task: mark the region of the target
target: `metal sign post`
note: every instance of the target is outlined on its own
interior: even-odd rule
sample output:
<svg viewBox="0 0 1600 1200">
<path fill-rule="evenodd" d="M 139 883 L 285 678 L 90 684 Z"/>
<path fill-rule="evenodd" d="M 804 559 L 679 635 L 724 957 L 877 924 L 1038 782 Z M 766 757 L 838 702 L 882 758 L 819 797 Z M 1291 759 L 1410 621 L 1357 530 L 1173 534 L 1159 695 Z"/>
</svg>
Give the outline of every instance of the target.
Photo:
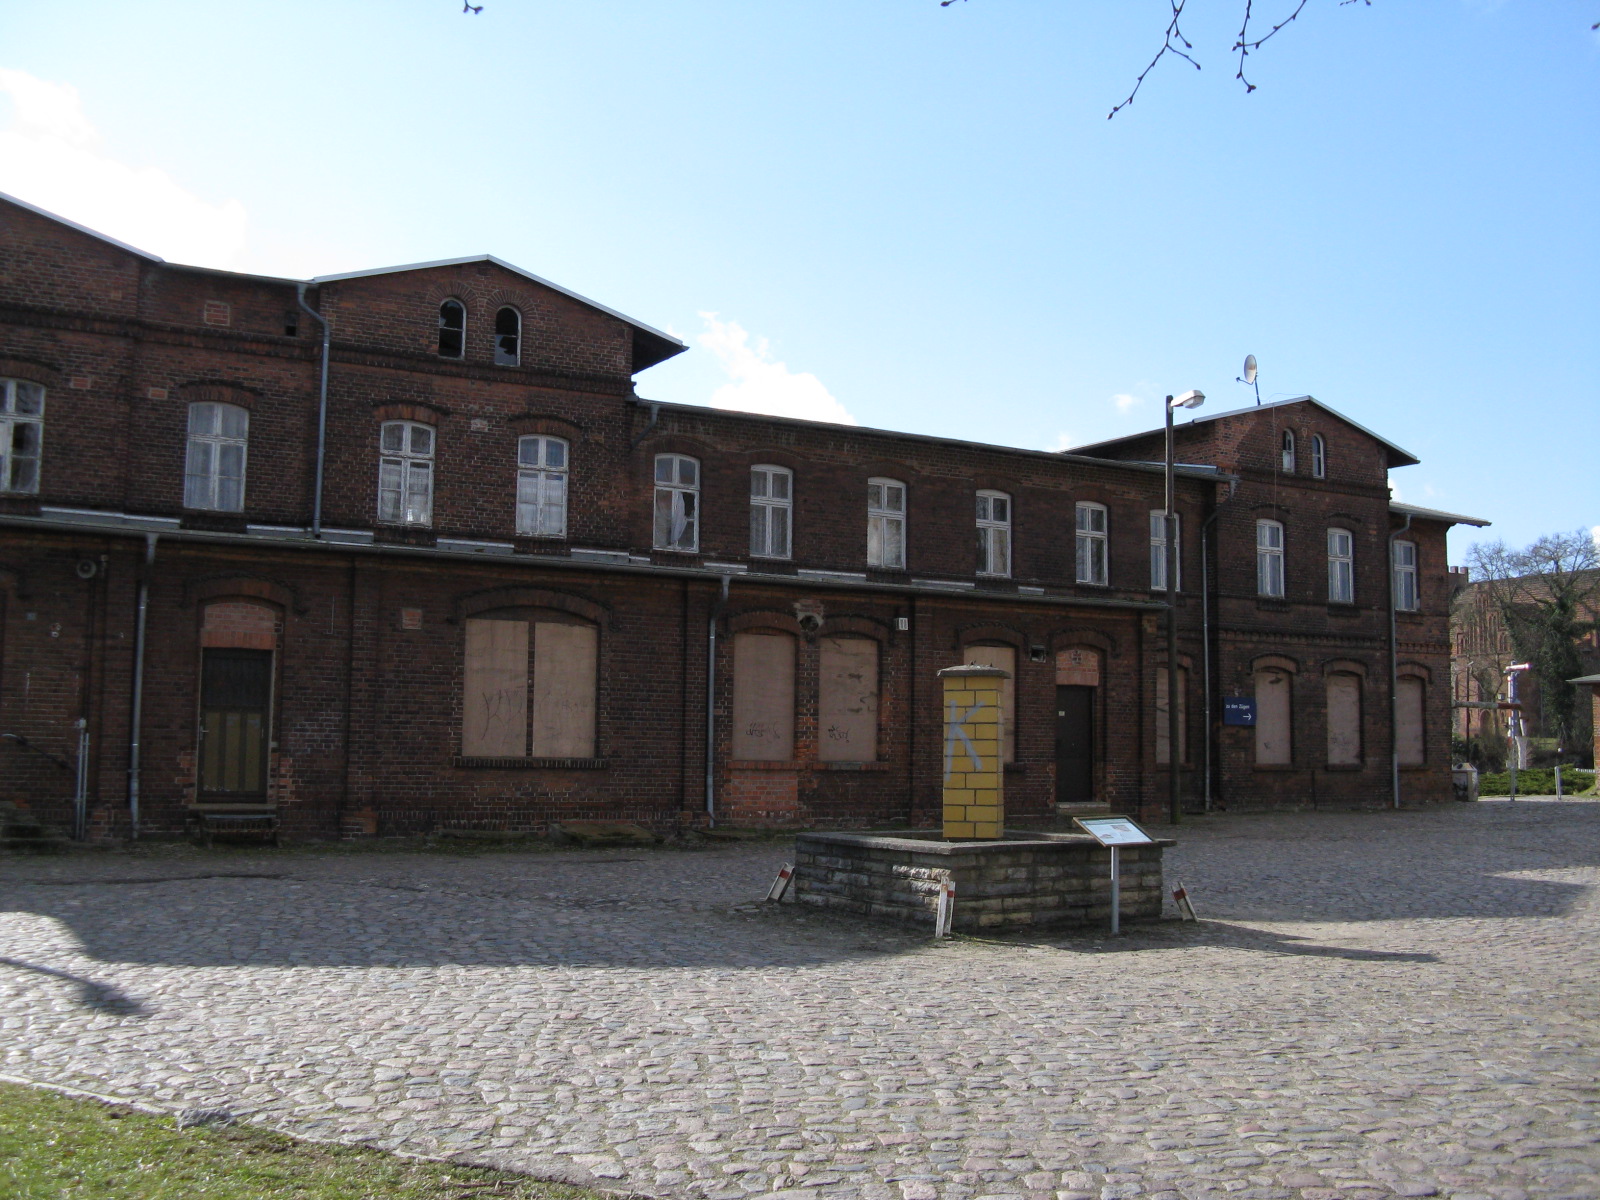
<svg viewBox="0 0 1600 1200">
<path fill-rule="evenodd" d="M 1153 844 L 1155 840 L 1132 820 L 1125 817 L 1107 817 L 1103 818 L 1075 818 L 1074 823 L 1103 846 L 1110 849 L 1110 910 L 1111 932 L 1114 936 L 1120 933 L 1120 847 Z"/>
</svg>

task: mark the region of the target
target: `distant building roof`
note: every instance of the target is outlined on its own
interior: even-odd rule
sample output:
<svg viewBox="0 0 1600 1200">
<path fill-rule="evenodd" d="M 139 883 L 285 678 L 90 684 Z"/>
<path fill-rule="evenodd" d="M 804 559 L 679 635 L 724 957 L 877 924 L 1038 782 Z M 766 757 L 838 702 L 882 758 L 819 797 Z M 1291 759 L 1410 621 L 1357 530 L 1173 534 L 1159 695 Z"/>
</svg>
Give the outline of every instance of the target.
<svg viewBox="0 0 1600 1200">
<path fill-rule="evenodd" d="M 1375 439 L 1389 451 L 1387 466 L 1392 467 L 1419 464 L 1418 458 L 1345 415 L 1308 395 L 1239 408 L 1197 418 L 1177 426 L 1178 430 L 1272 408 L 1303 403 L 1312 404 L 1345 423 Z M 1070 453 L 1091 455 L 1103 449 L 1134 440 L 1162 434 L 1163 430 L 1159 428 L 1096 443 L 1072 448 Z"/>
</svg>

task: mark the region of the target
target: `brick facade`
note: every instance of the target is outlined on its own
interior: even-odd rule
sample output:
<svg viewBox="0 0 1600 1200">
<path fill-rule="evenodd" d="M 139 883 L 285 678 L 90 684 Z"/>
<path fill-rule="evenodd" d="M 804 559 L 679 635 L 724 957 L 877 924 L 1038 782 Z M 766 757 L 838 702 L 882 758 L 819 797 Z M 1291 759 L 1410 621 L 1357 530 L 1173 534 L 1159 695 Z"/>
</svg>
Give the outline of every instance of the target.
<svg viewBox="0 0 1600 1200">
<path fill-rule="evenodd" d="M 0 201 L 0 376 L 46 388 L 39 491 L 0 492 L 0 727 L 48 754 L 0 741 L 0 793 L 66 825 L 74 777 L 46 755 L 71 759 L 80 717 L 90 730 L 89 808 L 95 837 L 127 837 L 140 595 L 146 602 L 138 772 L 140 835 L 180 835 L 198 811 L 272 808 L 286 837 L 466 829 L 537 830 L 562 819 L 624 818 L 665 830 L 706 820 L 708 635 L 718 632 L 710 742 L 712 803 L 722 820 L 819 826 L 936 825 L 940 811 L 939 669 L 960 664 L 972 647 L 1007 647 L 1016 659 L 1015 760 L 1005 772 L 1008 819 L 1035 824 L 1054 815 L 1058 753 L 1059 656 L 1087 654 L 1094 667 L 1092 799 L 1149 818 L 1165 808 L 1166 768 L 1155 763 L 1155 682 L 1165 663 L 1162 594 L 1150 592 L 1149 512 L 1162 504 L 1160 449 L 1139 438 L 1063 455 L 648 402 L 634 394 L 633 375 L 683 348 L 659 332 L 488 257 L 310 281 L 306 284 L 170 265 L 18 203 Z M 1397 524 L 1383 481 L 1396 450 L 1311 400 L 1184 426 L 1177 491 L 1181 520 L 1180 658 L 1188 674 L 1185 793 L 1226 807 L 1381 803 L 1388 798 L 1389 727 L 1386 539 Z M 595 632 L 592 754 L 463 756 L 468 622 L 578 623 Z M 1411 515 L 1423 604 L 1399 621 L 1401 666 L 1425 681 L 1425 762 L 1402 773 L 1408 802 L 1448 797 L 1445 517 Z M 734 637 L 757 630 L 794 643 L 792 758 L 774 763 L 733 758 Z M 877 759 L 823 761 L 819 638 L 866 638 L 877 651 Z M 242 510 L 184 507 L 192 404 L 225 404 L 249 414 Z M 1245 693 L 1264 655 L 1288 662 L 1293 681 L 1293 761 L 1255 767 L 1248 731 L 1220 725 L 1221 697 Z M 431 430 L 431 520 L 380 523 L 380 432 L 387 421 Z M 565 537 L 517 532 L 518 438 L 536 433 L 567 443 Z M 693 553 L 653 547 L 654 460 L 669 452 L 699 461 L 699 543 Z M 792 554 L 783 560 L 751 556 L 749 478 L 755 464 L 792 471 Z M 1360 766 L 1321 766 L 1323 676 L 1333 666 L 1364 678 Z M 887 477 L 906 485 L 906 565 L 890 570 L 867 563 L 866 480 Z M 973 495 L 981 488 L 1011 497 L 1010 576 L 977 575 Z M 1318 595 L 1322 529 L 1335 520 L 1356 533 L 1354 605 L 1334 606 Z M 1289 589 L 1281 601 L 1256 598 L 1254 520 L 1268 511 L 1286 526 Z M 1328 438 L 1327 479 L 1274 472 L 1270 444 L 1285 420 Z M 1107 508 L 1108 584 L 1075 580 L 1074 504 Z M 299 308 L 300 290 L 331 326 L 321 538 L 313 535 L 321 326 Z M 521 316 L 519 365 L 496 365 L 491 331 L 503 305 Z M 439 309 L 450 298 L 466 307 L 464 354 L 439 356 Z M 217 746 L 251 736 L 258 720 L 262 763 Z M 260 785 L 218 785 L 222 759 Z"/>
</svg>

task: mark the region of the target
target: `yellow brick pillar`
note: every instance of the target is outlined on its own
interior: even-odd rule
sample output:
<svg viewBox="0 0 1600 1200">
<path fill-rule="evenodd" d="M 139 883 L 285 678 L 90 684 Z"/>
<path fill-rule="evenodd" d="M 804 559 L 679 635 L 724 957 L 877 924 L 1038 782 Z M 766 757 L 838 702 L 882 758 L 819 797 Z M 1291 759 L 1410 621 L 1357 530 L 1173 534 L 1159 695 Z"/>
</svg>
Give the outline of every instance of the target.
<svg viewBox="0 0 1600 1200">
<path fill-rule="evenodd" d="M 998 668 L 976 665 L 962 665 L 937 672 L 943 684 L 943 836 L 949 840 L 993 840 L 1003 837 L 1004 817 L 1001 706 L 1002 685 L 1010 673 Z"/>
</svg>

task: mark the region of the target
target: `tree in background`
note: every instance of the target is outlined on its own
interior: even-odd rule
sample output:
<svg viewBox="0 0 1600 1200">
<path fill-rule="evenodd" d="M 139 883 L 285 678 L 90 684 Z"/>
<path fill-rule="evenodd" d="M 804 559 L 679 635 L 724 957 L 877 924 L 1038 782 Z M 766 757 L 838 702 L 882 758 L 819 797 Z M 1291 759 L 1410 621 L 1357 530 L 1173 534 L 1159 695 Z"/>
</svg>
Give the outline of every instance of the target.
<svg viewBox="0 0 1600 1200">
<path fill-rule="evenodd" d="M 1582 642 L 1600 628 L 1600 549 L 1589 530 L 1543 536 L 1525 549 L 1512 549 L 1500 541 L 1473 545 L 1467 558 L 1473 582 L 1481 587 L 1505 631 L 1515 655 L 1530 664 L 1539 689 L 1544 729 L 1570 748 L 1581 731 L 1578 690 L 1568 680 L 1583 674 Z"/>
</svg>

